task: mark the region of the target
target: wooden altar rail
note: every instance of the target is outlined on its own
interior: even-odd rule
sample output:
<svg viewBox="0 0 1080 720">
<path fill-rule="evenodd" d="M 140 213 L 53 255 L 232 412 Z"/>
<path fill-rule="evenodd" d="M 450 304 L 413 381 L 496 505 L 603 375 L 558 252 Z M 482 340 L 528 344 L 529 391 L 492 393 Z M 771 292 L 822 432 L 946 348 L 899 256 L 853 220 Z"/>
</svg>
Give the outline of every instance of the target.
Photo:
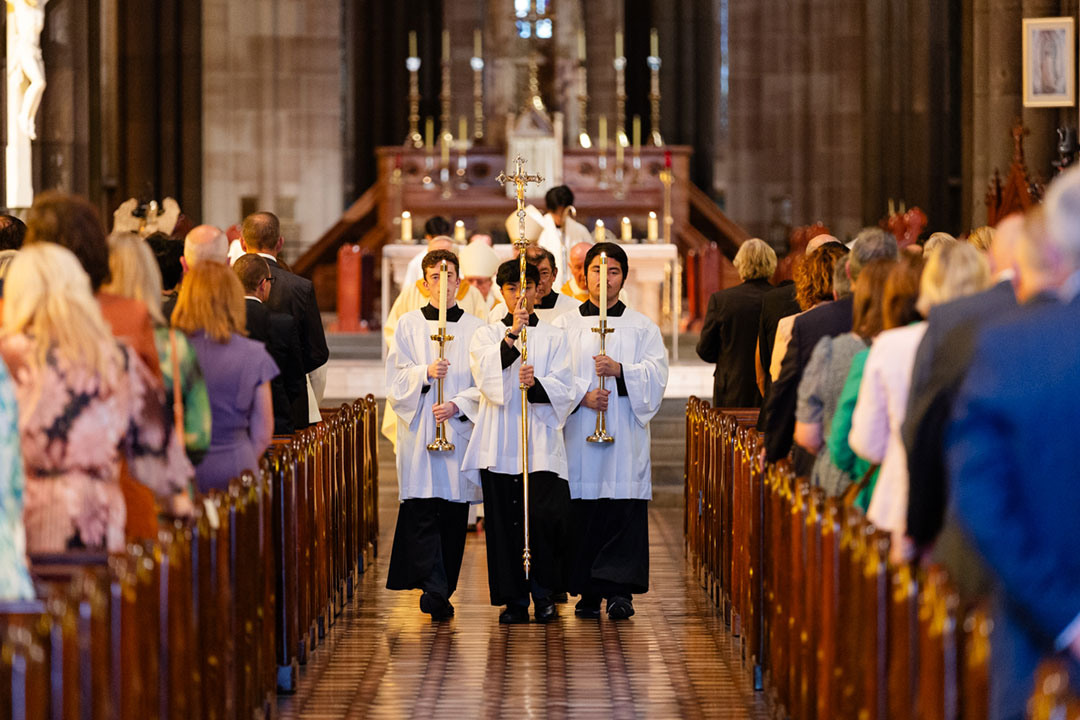
<svg viewBox="0 0 1080 720">
<path fill-rule="evenodd" d="M 874 527 L 857 508 L 849 508 L 793 474 L 786 461 L 758 469 L 759 436 L 753 427 L 758 410 L 710 408 L 709 403 L 693 397 L 687 402 L 684 533 L 688 555 L 701 582 L 740 642 L 743 662 L 753 669 L 756 688 L 766 689 L 793 719 L 856 718 L 870 720 L 917 717 L 927 720 L 981 720 L 988 715 L 989 695 L 990 618 L 983 606 L 963 609 L 945 571 L 936 565 L 925 571 L 891 565 L 889 558 L 890 535 Z M 1042 682 L 1046 707 L 1077 707 L 1059 673 L 1057 682 Z"/>
<path fill-rule="evenodd" d="M 162 523 L 157 540 L 130 544 L 123 554 L 71 553 L 31 558 L 42 598 L 34 601 L 0 603 L 0 717 L 19 720 L 245 718 L 273 716 L 276 690 L 293 690 L 297 662 L 304 662 L 353 590 L 357 574 L 374 555 L 377 535 L 377 409 L 370 396 L 342 407 L 317 426 L 277 440 L 262 461 L 258 475 L 246 471 L 223 491 L 210 493 L 190 520 Z"/>
</svg>

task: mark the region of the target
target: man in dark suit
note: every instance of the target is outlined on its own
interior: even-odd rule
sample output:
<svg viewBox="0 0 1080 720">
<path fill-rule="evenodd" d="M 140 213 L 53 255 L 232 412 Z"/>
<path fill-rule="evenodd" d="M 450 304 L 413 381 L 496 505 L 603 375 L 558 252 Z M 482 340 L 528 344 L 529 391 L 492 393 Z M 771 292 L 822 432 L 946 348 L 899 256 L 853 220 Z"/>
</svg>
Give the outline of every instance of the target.
<svg viewBox="0 0 1080 720">
<path fill-rule="evenodd" d="M 329 355 L 320 313 L 311 281 L 284 269 L 277 259 L 284 241 L 280 233 L 280 222 L 274 214 L 267 212 L 255 212 L 243 220 L 241 232 L 241 242 L 245 252 L 258 254 L 267 260 L 273 281 L 266 304 L 271 311 L 289 314 L 296 321 L 300 339 L 301 356 L 305 373 L 310 373 L 326 363 Z M 295 426 L 301 428 L 309 426 L 307 393 L 293 404 L 293 415 Z"/>
<path fill-rule="evenodd" d="M 799 383 L 814 348 L 822 337 L 834 337 L 851 330 L 853 318 L 852 298 L 849 294 L 832 302 L 822 304 L 798 316 L 794 321 L 791 338 L 777 380 L 772 384 L 765 402 L 765 416 L 764 424 L 766 461 L 772 462 L 786 457 L 792 448 Z M 898 249 L 895 237 L 878 228 L 864 228 L 855 239 L 848 260 L 848 275 L 853 286 L 863 266 L 875 259 L 897 257 Z M 809 474 L 814 458 L 799 448 L 794 459 L 796 473 Z"/>
<path fill-rule="evenodd" d="M 232 268 L 244 286 L 246 307 L 246 327 L 249 337 L 258 340 L 264 344 L 278 366 L 280 373 L 271 383 L 274 417 L 274 435 L 288 435 L 294 431 L 293 406 L 307 394 L 306 378 L 300 353 L 300 340 L 295 321 L 292 317 L 284 313 L 272 312 L 265 303 L 273 283 L 268 262 L 257 254 L 245 254 L 236 260 Z"/>
<path fill-rule="evenodd" d="M 760 407 L 761 396 L 756 383 L 755 364 L 755 353 L 762 298 L 772 287 L 768 278 L 776 271 L 776 253 L 763 241 L 757 238 L 744 241 L 735 258 L 734 264 L 743 282 L 739 285 L 716 292 L 710 298 L 696 352 L 702 360 L 715 364 L 713 402 L 714 407 L 735 407 L 739 408 Z"/>
</svg>

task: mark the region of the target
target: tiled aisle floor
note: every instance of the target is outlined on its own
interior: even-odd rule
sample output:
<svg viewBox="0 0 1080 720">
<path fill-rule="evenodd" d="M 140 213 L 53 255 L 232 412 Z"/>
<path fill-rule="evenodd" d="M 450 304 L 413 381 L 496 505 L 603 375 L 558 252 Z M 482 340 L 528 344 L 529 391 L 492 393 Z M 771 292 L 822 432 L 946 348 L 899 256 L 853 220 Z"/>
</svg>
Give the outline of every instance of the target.
<svg viewBox="0 0 1080 720">
<path fill-rule="evenodd" d="M 457 616 L 447 623 L 433 623 L 418 611 L 419 592 L 391 592 L 384 588 L 397 504 L 393 467 L 380 468 L 381 557 L 362 577 L 358 598 L 351 602 L 303 671 L 297 694 L 280 701 L 281 718 L 448 718 L 455 720 L 508 717 L 565 718 L 698 717 L 734 719 L 769 717 L 763 698 L 750 689 L 747 673 L 739 667 L 723 623 L 701 589 L 685 570 L 679 510 L 651 509 L 651 591 L 635 599 L 636 616 L 622 623 L 579 620 L 573 616 L 573 603 L 559 606 L 561 619 L 549 625 L 499 626 L 496 609 L 488 605 L 484 536 L 470 533 L 458 590 L 453 599 Z"/>
</svg>

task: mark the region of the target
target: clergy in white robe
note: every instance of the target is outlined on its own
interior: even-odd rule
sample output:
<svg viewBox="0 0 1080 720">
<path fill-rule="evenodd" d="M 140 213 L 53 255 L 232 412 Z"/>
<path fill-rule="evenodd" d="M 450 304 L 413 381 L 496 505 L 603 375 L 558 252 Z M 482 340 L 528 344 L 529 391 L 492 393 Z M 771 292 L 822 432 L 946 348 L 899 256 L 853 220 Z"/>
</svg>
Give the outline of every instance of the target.
<svg viewBox="0 0 1080 720">
<path fill-rule="evenodd" d="M 549 622 L 557 617 L 554 596 L 566 590 L 569 493 L 567 482 L 567 460 L 561 429 L 573 404 L 574 387 L 565 335 L 527 311 L 535 297 L 536 269 L 528 265 L 524 308 L 518 301 L 519 268 L 515 260 L 500 265 L 498 277 L 505 301 L 518 310 L 500 322 L 483 327 L 474 334 L 470 349 L 471 372 L 481 395 L 475 430 L 465 455 L 463 470 L 480 472 L 483 489 L 490 600 L 494 606 L 507 606 L 500 616 L 500 623 L 527 622 L 531 595 L 537 622 Z M 521 433 L 522 402 L 520 384 L 528 386 L 530 539 L 531 565 L 529 580 L 525 578 L 522 560 L 524 544 Z M 527 364 L 522 364 L 520 331 L 527 321 Z"/>
<path fill-rule="evenodd" d="M 553 323 L 556 318 L 565 312 L 576 309 L 581 304 L 568 296 L 557 292 L 555 288 L 560 272 L 555 264 L 555 256 L 546 248 L 539 246 L 530 246 L 526 251 L 526 258 L 529 263 L 536 266 L 540 280 L 537 287 L 537 300 L 533 310 L 543 323 Z"/>
<path fill-rule="evenodd" d="M 559 292 L 571 297 L 580 303 L 590 299 L 586 285 L 584 266 L 584 260 L 588 251 L 592 246 L 592 242 L 579 242 L 571 246 L 569 253 L 569 263 L 570 276 Z"/>
<path fill-rule="evenodd" d="M 446 619 L 454 614 L 449 598 L 456 588 L 464 550 L 469 505 L 482 499 L 477 472 L 460 469 L 479 406 L 479 393 L 472 379 L 468 349 L 476 331 L 484 326 L 480 319 L 463 311 L 453 299 L 458 284 L 456 256 L 446 250 L 428 253 L 424 259 L 425 282 L 434 301 L 401 317 L 386 362 L 387 401 L 397 418 L 397 444 L 396 459 L 400 503 L 386 587 L 393 590 L 422 589 L 420 608 L 435 619 Z M 438 359 L 438 344 L 430 337 L 438 332 L 439 265 L 447 260 L 447 289 L 446 334 L 454 338 L 446 343 L 443 360 Z M 452 451 L 429 451 L 427 447 L 435 438 L 438 420 L 444 420 L 446 439 L 455 446 Z M 438 404 L 437 384 L 440 376 L 443 384 L 443 404 Z"/>
<path fill-rule="evenodd" d="M 632 595 L 648 591 L 648 502 L 652 497 L 649 423 L 659 409 L 668 378 L 667 354 L 659 328 L 646 316 L 628 308 L 617 299 L 628 268 L 625 252 L 615 243 L 598 243 L 589 252 L 586 260 L 590 300 L 556 320 L 555 325 L 566 332 L 575 375 L 575 409 L 564 426 L 569 466 L 574 553 L 570 577 L 570 592 L 582 596 L 575 613 L 583 617 L 599 617 L 601 598 L 606 598 L 609 617 L 622 620 L 633 614 Z M 607 316 L 606 355 L 601 357 L 598 328 L 601 251 L 607 254 L 607 292 L 610 299 Z M 595 432 L 599 410 L 605 410 L 607 432 L 614 437 L 614 443 L 590 443 L 585 439 Z M 605 374 L 606 390 L 600 391 L 598 373 Z"/>
</svg>

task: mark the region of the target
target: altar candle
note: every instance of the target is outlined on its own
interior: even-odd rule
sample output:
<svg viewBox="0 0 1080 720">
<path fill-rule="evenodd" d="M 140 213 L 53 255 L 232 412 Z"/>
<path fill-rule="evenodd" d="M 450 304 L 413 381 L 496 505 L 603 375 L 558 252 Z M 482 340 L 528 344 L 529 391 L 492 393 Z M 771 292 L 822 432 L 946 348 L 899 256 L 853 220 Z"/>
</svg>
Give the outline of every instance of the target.
<svg viewBox="0 0 1080 720">
<path fill-rule="evenodd" d="M 456 243 L 463 244 L 466 240 L 466 231 L 464 222 L 461 219 L 455 222 L 455 232 L 454 237 Z"/>
<path fill-rule="evenodd" d="M 579 29 L 577 34 L 578 54 L 578 58 L 581 62 L 586 60 L 586 40 L 584 30 Z"/>
<path fill-rule="evenodd" d="M 621 223 L 621 238 L 623 242 L 630 242 L 632 239 L 632 226 L 629 218 L 624 216 Z"/>
<path fill-rule="evenodd" d="M 412 243 L 412 221 L 411 214 L 408 210 L 401 213 L 401 240 L 405 243 Z"/>
<path fill-rule="evenodd" d="M 462 115 L 459 118 L 459 141 L 464 145 L 467 141 L 468 129 L 466 116 Z"/>
<path fill-rule="evenodd" d="M 601 154 L 607 151 L 607 120 L 606 115 L 600 115 L 598 120 L 599 126 L 598 130 L 599 140 L 599 147 Z"/>
<path fill-rule="evenodd" d="M 608 303 L 607 288 L 607 263 L 606 252 L 600 253 L 599 284 L 599 314 L 601 324 L 606 324 L 607 318 Z"/>
<path fill-rule="evenodd" d="M 636 156 L 640 153 L 641 125 L 641 120 L 640 115 L 634 115 L 632 123 L 632 135 L 633 151 Z"/>
<path fill-rule="evenodd" d="M 482 57 L 482 31 L 479 29 L 474 29 L 474 57 Z"/>
<path fill-rule="evenodd" d="M 441 133 L 440 137 L 441 147 L 441 161 L 444 166 L 449 165 L 450 145 L 452 138 L 452 136 L 448 130 L 447 132 Z"/>
<path fill-rule="evenodd" d="M 602 219 L 597 219 L 594 232 L 595 240 L 597 242 L 604 242 L 606 238 L 605 232 L 605 228 L 604 223 Z"/>
<path fill-rule="evenodd" d="M 443 62 L 450 63 L 450 35 L 449 31 L 444 29 L 442 32 L 442 58 Z"/>
<path fill-rule="evenodd" d="M 447 318 L 447 261 L 442 259 L 439 274 L 440 289 L 439 296 L 438 319 L 438 327 L 441 334 L 445 334 Z"/>
<path fill-rule="evenodd" d="M 623 33 L 620 31 L 616 31 L 615 36 L 615 57 L 618 58 L 623 56 Z"/>
<path fill-rule="evenodd" d="M 650 210 L 647 223 L 647 239 L 651 241 L 656 241 L 658 237 L 658 229 L 657 214 Z"/>
<path fill-rule="evenodd" d="M 625 139 L 625 134 L 621 133 L 617 133 L 615 146 L 616 150 L 616 166 L 622 166 L 624 159 L 624 146 L 622 140 Z"/>
<path fill-rule="evenodd" d="M 409 57 L 417 57 L 417 37 L 415 31 L 409 31 L 408 35 L 409 51 Z"/>
<path fill-rule="evenodd" d="M 650 55 L 654 57 L 658 57 L 658 32 L 656 28 L 652 28 L 650 34 Z"/>
<path fill-rule="evenodd" d="M 430 116 L 425 119 L 425 150 L 430 153 L 433 148 L 434 126 L 434 119 Z"/>
</svg>

